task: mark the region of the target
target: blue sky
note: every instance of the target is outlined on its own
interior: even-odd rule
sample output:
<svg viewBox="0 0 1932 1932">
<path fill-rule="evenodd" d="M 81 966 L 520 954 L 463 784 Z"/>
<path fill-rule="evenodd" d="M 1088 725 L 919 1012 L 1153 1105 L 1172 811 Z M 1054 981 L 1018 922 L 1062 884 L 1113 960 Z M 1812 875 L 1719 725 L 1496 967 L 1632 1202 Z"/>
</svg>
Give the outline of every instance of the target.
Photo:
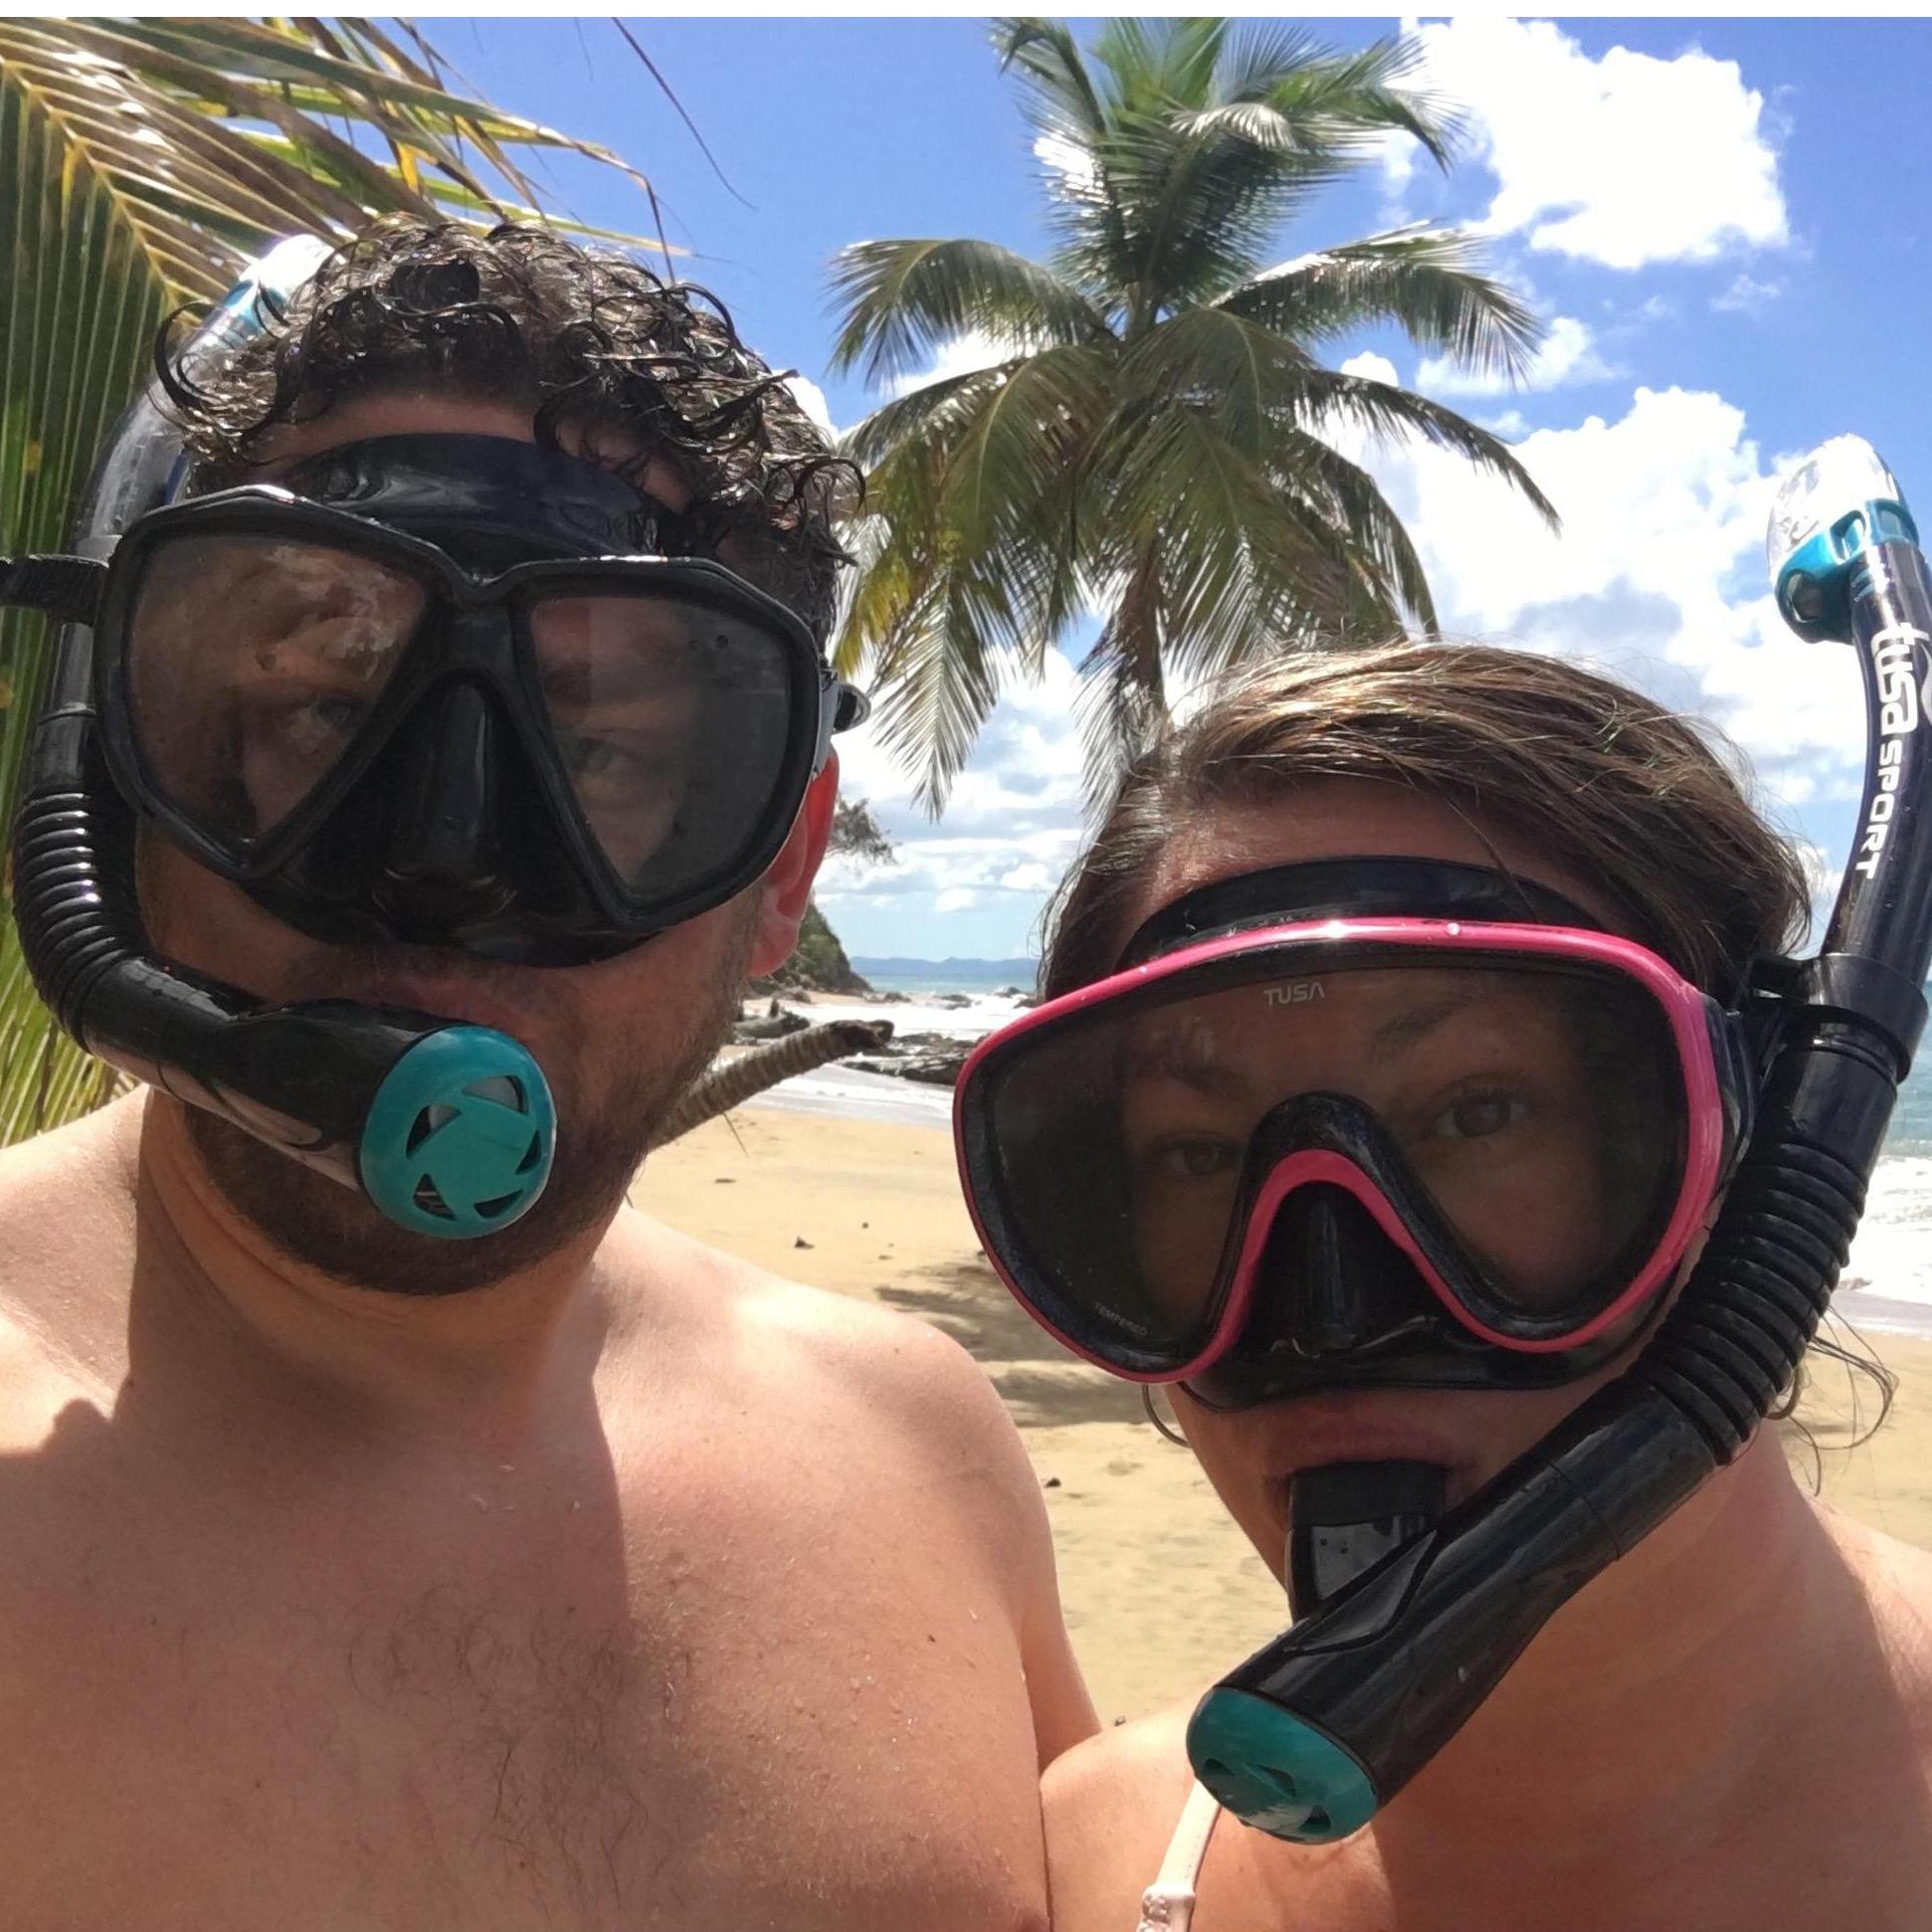
<svg viewBox="0 0 1932 1932">
<path fill-rule="evenodd" d="M 1761 558 L 1765 513 L 1780 474 L 1824 437 L 1851 430 L 1872 439 L 1922 505 L 1932 503 L 1932 406 L 1922 366 L 1932 287 L 1924 230 L 1932 26 L 1915 22 L 1425 21 L 1428 83 L 1464 105 L 1472 139 L 1452 176 L 1397 145 L 1280 238 L 1283 259 L 1422 216 L 1482 229 L 1497 273 L 1531 296 L 1552 333 L 1528 387 L 1475 394 L 1390 333 L 1336 346 L 1333 357 L 1427 390 L 1506 434 L 1566 518 L 1560 540 L 1449 459 L 1405 447 L 1361 452 L 1411 524 L 1449 631 L 1584 657 L 1724 727 L 1750 755 L 1773 815 L 1808 847 L 1823 891 L 1842 863 L 1858 787 L 1859 710 L 1849 654 L 1791 641 L 1771 614 Z M 973 235 L 1044 253 L 1039 157 L 978 22 L 636 21 L 633 28 L 704 134 L 741 202 L 720 183 L 676 114 L 607 22 L 439 20 L 425 26 L 468 78 L 509 107 L 616 148 L 653 175 L 690 275 L 717 291 L 759 351 L 817 385 L 831 422 L 848 426 L 878 399 L 830 373 L 826 264 L 841 245 L 869 237 Z M 1003 956 L 1032 950 L 1045 893 L 1078 844 L 1078 746 L 1070 714 L 1075 677 L 1063 659 L 1043 687 L 1004 699 L 944 821 L 932 826 L 910 808 L 910 783 L 869 742 L 847 749 L 848 789 L 870 796 L 901 854 L 889 871 L 829 873 L 821 896 L 855 953 Z M 575 214 L 621 228 L 649 227 L 643 198 L 613 175 L 559 162 L 555 188 Z M 1335 46 L 1361 45 L 1398 22 L 1312 23 Z"/>
</svg>

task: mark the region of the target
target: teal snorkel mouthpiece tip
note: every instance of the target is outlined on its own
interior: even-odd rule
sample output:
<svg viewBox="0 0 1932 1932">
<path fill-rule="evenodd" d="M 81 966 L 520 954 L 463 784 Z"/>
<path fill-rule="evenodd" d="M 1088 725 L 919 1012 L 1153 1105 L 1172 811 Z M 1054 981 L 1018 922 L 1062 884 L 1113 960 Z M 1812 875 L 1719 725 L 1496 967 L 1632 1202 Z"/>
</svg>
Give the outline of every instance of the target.
<svg viewBox="0 0 1932 1932">
<path fill-rule="evenodd" d="M 512 1038 L 491 1029 L 460 1025 L 440 1029 L 409 1049 L 383 1081 L 367 1113 L 359 1151 L 359 1171 L 368 1196 L 398 1227 L 442 1239 L 471 1239 L 496 1232 L 520 1218 L 543 1192 L 554 1159 L 556 1114 L 548 1084 L 534 1058 Z"/>
<path fill-rule="evenodd" d="M 1379 1807 L 1374 1785 L 1357 1760 L 1316 1726 L 1262 1697 L 1221 1684 L 1205 1694 L 1188 1725 L 1187 1750 L 1201 1782 L 1228 1812 L 1276 1837 L 1299 1843 L 1328 1843 L 1347 1836 L 1366 1826 Z"/>
</svg>

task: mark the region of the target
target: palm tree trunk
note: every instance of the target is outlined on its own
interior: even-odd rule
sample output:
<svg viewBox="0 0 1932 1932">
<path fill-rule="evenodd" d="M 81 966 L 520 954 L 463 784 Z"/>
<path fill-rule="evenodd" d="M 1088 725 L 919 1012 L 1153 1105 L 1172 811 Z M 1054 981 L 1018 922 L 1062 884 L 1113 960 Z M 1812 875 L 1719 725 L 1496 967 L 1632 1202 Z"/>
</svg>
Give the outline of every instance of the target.
<svg viewBox="0 0 1932 1932">
<path fill-rule="evenodd" d="M 751 1051 L 731 1061 L 716 1063 L 690 1086 L 652 1136 L 650 1147 L 653 1151 L 774 1085 L 855 1053 L 884 1046 L 893 1031 L 890 1022 L 839 1021 L 812 1027 Z"/>
</svg>

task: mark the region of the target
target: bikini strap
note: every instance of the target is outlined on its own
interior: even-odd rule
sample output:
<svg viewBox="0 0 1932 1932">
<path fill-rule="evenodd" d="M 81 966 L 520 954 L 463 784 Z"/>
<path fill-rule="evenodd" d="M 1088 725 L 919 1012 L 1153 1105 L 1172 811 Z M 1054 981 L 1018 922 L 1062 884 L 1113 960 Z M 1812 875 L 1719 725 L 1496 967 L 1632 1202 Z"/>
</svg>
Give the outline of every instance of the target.
<svg viewBox="0 0 1932 1932">
<path fill-rule="evenodd" d="M 1188 1932 L 1195 1904 L 1200 1872 L 1221 1809 L 1211 1792 L 1195 1781 L 1155 1882 L 1143 1892 L 1138 1932 Z"/>
</svg>

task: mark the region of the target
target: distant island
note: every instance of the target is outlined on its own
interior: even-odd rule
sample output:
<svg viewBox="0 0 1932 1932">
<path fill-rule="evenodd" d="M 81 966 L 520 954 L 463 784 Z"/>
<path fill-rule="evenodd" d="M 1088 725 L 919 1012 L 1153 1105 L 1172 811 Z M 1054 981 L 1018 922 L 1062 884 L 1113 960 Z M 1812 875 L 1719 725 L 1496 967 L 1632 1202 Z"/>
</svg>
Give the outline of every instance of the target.
<svg viewBox="0 0 1932 1932">
<path fill-rule="evenodd" d="M 964 984 L 1014 984 L 1030 990 L 1035 980 L 1039 962 L 1033 958 L 986 959 L 950 957 L 940 960 L 905 957 L 852 957 L 852 968 L 869 978 L 915 978 L 937 982 L 954 976 Z"/>
</svg>

